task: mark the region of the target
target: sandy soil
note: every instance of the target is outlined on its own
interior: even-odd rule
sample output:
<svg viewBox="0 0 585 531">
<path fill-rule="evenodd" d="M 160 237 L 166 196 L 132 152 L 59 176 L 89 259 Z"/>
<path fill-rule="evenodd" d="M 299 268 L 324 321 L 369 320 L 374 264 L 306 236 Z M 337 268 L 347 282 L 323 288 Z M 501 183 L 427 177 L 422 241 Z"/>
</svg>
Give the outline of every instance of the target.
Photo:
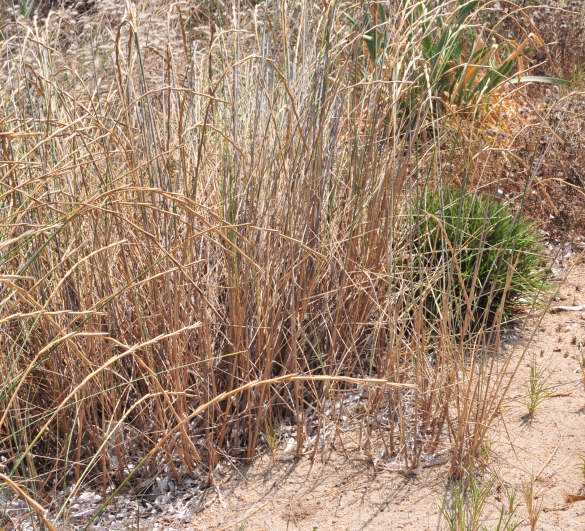
<svg viewBox="0 0 585 531">
<path fill-rule="evenodd" d="M 585 454 L 585 396 L 578 359 L 585 351 L 585 311 L 563 311 L 556 313 L 548 312 L 538 326 L 532 342 L 526 339 L 514 347 L 512 356 L 524 356 L 509 393 L 510 397 L 492 431 L 490 464 L 484 476 L 493 480 L 494 488 L 483 512 L 482 526 L 494 530 L 500 509 L 506 502 L 505 492 L 514 492 L 518 504 L 513 519 L 523 529 L 530 529 L 525 495 L 528 486 L 533 485 L 533 515 L 540 509 L 534 530 L 585 530 L 585 500 L 566 504 L 566 496 L 582 493 L 584 478 L 582 465 Z M 276 530 L 441 529 L 440 508 L 447 491 L 445 465 L 425 469 L 411 477 L 388 471 L 378 472 L 358 451 L 347 450 L 318 457 L 313 464 L 308 458 L 296 462 L 284 461 L 274 456 L 264 456 L 241 477 L 218 485 L 214 500 L 184 528 L 198 529 Z M 585 265 L 580 264 L 573 269 L 552 306 L 585 304 Z M 526 418 L 530 364 L 536 363 L 549 396 L 539 405 L 533 419 Z M 159 521 L 160 525 L 169 529 L 175 528 L 171 522 Z"/>
<path fill-rule="evenodd" d="M 492 463 L 493 470 L 503 482 L 521 493 L 523 485 L 533 477 L 538 504 L 543 507 L 536 529 L 585 530 L 585 500 L 567 505 L 565 496 L 583 494 L 585 447 L 585 393 L 581 379 L 579 358 L 585 355 L 585 311 L 554 313 L 545 315 L 533 341 L 529 344 L 525 358 L 511 389 L 509 404 L 494 434 L 494 456 Z M 551 396 L 543 401 L 532 420 L 525 419 L 530 366 L 534 361 L 543 373 L 543 378 Z M 560 300 L 553 303 L 553 307 L 563 305 L 585 305 L 585 267 L 581 264 L 574 269 L 560 292 Z"/>
</svg>

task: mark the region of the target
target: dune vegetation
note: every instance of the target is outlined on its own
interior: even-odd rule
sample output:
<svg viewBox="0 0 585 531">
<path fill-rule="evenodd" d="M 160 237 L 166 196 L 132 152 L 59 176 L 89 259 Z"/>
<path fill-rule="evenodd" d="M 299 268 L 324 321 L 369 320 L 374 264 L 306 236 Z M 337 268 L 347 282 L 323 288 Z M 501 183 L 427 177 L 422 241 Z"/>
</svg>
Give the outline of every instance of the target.
<svg viewBox="0 0 585 531">
<path fill-rule="evenodd" d="M 386 458 L 409 471 L 442 452 L 449 456 L 449 478 L 465 481 L 483 466 L 485 439 L 517 368 L 501 351 L 502 333 L 546 305 L 548 260 L 540 225 L 522 209 L 531 181 L 512 194 L 497 193 L 492 168 L 511 148 L 508 138 L 525 127 L 522 110 L 528 91 L 567 91 L 559 71 L 549 71 L 539 56 L 545 45 L 520 6 L 503 16 L 494 2 L 474 0 L 302 1 L 117 2 L 97 1 L 74 6 L 24 1 L 6 8 L 0 31 L 0 455 L 4 490 L 39 503 L 35 517 L 58 522 L 81 489 L 90 488 L 115 496 L 141 479 L 165 475 L 177 481 L 193 475 L 212 483 L 214 468 L 221 461 L 246 464 L 277 439 L 282 426 L 292 427 L 298 456 L 333 436 L 324 424 L 343 422 L 334 404 L 355 391 L 367 397 L 362 445 L 383 444 Z"/>
</svg>

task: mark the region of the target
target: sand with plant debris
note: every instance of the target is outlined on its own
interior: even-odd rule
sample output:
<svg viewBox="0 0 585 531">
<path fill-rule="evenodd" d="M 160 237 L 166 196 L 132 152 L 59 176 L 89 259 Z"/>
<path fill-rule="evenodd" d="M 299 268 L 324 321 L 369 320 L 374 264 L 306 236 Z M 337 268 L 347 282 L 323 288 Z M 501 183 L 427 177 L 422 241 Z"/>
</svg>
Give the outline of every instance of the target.
<svg viewBox="0 0 585 531">
<path fill-rule="evenodd" d="M 550 313 L 545 315 L 532 342 L 527 341 L 526 353 L 509 393 L 508 405 L 493 437 L 493 457 L 491 469 L 502 482 L 518 492 L 518 501 L 525 507 L 524 492 L 530 481 L 534 482 L 534 506 L 542 510 L 536 529 L 585 529 L 585 501 L 568 502 L 568 497 L 585 495 L 585 445 L 583 437 L 585 430 L 585 394 L 580 362 L 585 353 L 585 310 Z M 579 263 L 570 274 L 566 282 L 560 289 L 558 300 L 553 301 L 552 307 L 576 308 L 585 303 L 585 266 Z M 533 363 L 537 367 L 544 389 L 543 398 L 532 419 L 527 418 L 528 391 Z"/>
</svg>

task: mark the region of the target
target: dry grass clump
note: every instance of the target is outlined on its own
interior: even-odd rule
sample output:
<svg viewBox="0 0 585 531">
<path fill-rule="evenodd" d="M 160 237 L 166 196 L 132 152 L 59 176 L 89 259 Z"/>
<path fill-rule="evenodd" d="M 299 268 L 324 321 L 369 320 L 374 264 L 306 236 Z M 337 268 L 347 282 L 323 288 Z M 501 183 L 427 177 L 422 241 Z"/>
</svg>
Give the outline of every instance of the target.
<svg viewBox="0 0 585 531">
<path fill-rule="evenodd" d="M 421 42 L 436 20 L 447 21 L 459 2 L 442 2 L 418 18 L 418 7 L 395 0 L 383 24 L 388 33 L 383 62 L 372 66 L 363 39 L 371 13 L 366 4 L 294 2 L 225 5 L 200 14 L 178 3 L 162 18 L 150 4 L 128 5 L 120 22 L 107 9 L 78 19 L 81 29 L 64 14 L 9 23 L 3 28 L 0 105 L 0 264 L 0 373 L 0 453 L 10 477 L 29 482 L 31 487 L 59 489 L 92 481 L 104 487 L 127 482 L 130 475 L 164 473 L 176 478 L 204 467 L 209 473 L 224 454 L 250 460 L 267 432 L 285 420 L 295 425 L 298 452 L 311 434 L 308 421 L 336 391 L 366 380 L 372 412 L 386 410 L 383 436 L 389 455 L 410 467 L 448 443 L 452 451 L 452 476 L 461 478 L 472 468 L 506 385 L 506 361 L 483 355 L 490 345 L 482 328 L 463 343 L 446 320 L 437 333 L 425 318 L 420 287 L 433 281 L 433 272 L 405 268 L 409 250 L 403 214 L 412 190 L 443 181 L 442 142 L 446 121 L 433 111 L 439 92 L 429 81 Z M 443 300 L 458 296 L 444 289 Z"/>
</svg>

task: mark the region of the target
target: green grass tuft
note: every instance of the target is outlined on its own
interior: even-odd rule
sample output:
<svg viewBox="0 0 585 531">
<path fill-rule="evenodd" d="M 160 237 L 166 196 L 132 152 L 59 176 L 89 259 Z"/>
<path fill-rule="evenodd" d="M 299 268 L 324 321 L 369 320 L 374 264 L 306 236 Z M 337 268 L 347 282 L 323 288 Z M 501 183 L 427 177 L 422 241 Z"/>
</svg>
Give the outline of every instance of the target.
<svg viewBox="0 0 585 531">
<path fill-rule="evenodd" d="M 451 318 L 454 330 L 467 332 L 476 330 L 482 325 L 491 326 L 496 320 L 509 319 L 522 307 L 535 303 L 547 288 L 545 268 L 544 249 L 541 238 L 533 224 L 515 214 L 506 206 L 488 197 L 466 194 L 453 189 L 440 192 L 428 191 L 415 201 L 412 209 L 415 253 L 414 264 L 427 320 L 434 322 L 443 318 Z"/>
</svg>

